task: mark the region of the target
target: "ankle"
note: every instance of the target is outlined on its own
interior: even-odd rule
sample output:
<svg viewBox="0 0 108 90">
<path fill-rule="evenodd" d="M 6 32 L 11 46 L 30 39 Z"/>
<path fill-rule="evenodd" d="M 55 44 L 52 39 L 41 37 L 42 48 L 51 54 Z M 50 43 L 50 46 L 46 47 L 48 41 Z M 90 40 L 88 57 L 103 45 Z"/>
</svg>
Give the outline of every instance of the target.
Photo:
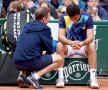
<svg viewBox="0 0 108 90">
<path fill-rule="evenodd" d="M 34 77 L 37 79 L 40 79 L 40 76 L 35 73 L 31 74 L 35 76 Z"/>
<path fill-rule="evenodd" d="M 59 69 L 58 67 L 58 72 L 59 78 L 63 78 L 64 80 L 63 69 L 61 66 Z"/>
</svg>

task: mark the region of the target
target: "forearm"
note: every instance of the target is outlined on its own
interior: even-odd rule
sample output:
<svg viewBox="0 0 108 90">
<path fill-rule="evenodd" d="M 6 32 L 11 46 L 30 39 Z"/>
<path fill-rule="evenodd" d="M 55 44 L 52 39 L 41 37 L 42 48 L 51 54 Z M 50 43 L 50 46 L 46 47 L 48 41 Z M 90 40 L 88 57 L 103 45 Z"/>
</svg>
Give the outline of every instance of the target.
<svg viewBox="0 0 108 90">
<path fill-rule="evenodd" d="M 71 40 L 70 40 L 65 37 L 61 37 L 59 36 L 58 38 L 59 42 L 60 42 L 67 45 L 71 45 Z"/>
<path fill-rule="evenodd" d="M 88 37 L 90 38 L 86 38 L 83 42 L 84 42 L 84 45 L 89 45 L 92 41 L 93 43 L 93 37 Z"/>
<path fill-rule="evenodd" d="M 94 30 L 92 29 L 88 29 L 87 32 L 87 37 L 84 41 L 84 44 L 87 45 L 88 45 L 93 42 L 94 32 Z"/>
</svg>

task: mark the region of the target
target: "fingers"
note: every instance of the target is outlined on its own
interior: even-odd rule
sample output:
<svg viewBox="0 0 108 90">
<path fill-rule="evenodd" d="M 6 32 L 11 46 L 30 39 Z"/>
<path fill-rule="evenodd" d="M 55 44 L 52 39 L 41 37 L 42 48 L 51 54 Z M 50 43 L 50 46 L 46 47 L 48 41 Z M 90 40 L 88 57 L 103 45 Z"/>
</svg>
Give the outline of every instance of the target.
<svg viewBox="0 0 108 90">
<path fill-rule="evenodd" d="M 79 41 L 73 41 L 72 45 L 73 49 L 79 50 L 82 46 L 81 42 Z"/>
</svg>

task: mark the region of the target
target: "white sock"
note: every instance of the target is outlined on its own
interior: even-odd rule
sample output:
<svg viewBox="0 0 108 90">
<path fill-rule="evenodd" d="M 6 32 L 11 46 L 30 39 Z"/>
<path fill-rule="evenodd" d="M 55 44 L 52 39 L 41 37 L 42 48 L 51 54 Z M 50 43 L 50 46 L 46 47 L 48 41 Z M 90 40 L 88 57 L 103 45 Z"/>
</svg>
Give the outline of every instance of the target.
<svg viewBox="0 0 108 90">
<path fill-rule="evenodd" d="M 61 68 L 58 68 L 58 72 L 59 78 L 64 78 L 63 71 L 63 67 L 59 67 Z"/>
<path fill-rule="evenodd" d="M 35 73 L 32 75 L 34 75 L 36 79 L 40 79 L 40 76 Z"/>
<path fill-rule="evenodd" d="M 20 71 L 19 75 L 21 75 L 26 76 L 26 72 Z"/>
<path fill-rule="evenodd" d="M 90 69 L 90 78 L 91 80 L 95 80 L 96 78 L 96 69 Z"/>
</svg>

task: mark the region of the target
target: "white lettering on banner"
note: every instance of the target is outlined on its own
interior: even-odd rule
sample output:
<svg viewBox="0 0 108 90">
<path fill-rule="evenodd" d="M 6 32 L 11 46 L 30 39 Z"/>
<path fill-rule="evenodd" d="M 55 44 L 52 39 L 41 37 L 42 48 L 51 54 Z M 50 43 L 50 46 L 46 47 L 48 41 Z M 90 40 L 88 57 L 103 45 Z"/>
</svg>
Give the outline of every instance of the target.
<svg viewBox="0 0 108 90">
<path fill-rule="evenodd" d="M 66 67 L 65 65 L 64 70 L 65 82 L 68 83 L 69 79 L 73 80 L 77 80 L 75 81 L 80 80 L 84 79 L 89 71 L 89 65 L 84 63 L 85 62 L 79 61 L 72 61 L 74 62 L 70 62 Z M 44 75 L 45 76 L 40 78 L 42 79 L 45 80 L 50 80 L 54 78 L 55 77 L 57 77 L 57 72 L 59 71 L 55 70 L 53 73 L 51 72 Z"/>
<path fill-rule="evenodd" d="M 69 64 L 69 65 L 64 67 L 64 72 L 66 84 L 68 82 L 68 78 L 72 79 L 73 80 L 82 80 L 84 77 L 85 79 L 85 77 L 89 71 L 89 65 L 84 63 L 85 62 L 78 61 L 74 61 Z M 82 72 L 84 73 L 81 73 Z"/>
<path fill-rule="evenodd" d="M 16 16 L 17 16 L 15 12 L 14 16 L 13 25 L 13 32 L 14 30 L 13 34 L 16 30 Z M 14 33 L 14 38 L 16 38 L 15 34 Z"/>
<path fill-rule="evenodd" d="M 14 37 L 17 41 L 18 40 L 20 33 L 20 13 L 15 13 L 14 16 L 14 25 L 13 23 L 14 31 Z"/>
</svg>

